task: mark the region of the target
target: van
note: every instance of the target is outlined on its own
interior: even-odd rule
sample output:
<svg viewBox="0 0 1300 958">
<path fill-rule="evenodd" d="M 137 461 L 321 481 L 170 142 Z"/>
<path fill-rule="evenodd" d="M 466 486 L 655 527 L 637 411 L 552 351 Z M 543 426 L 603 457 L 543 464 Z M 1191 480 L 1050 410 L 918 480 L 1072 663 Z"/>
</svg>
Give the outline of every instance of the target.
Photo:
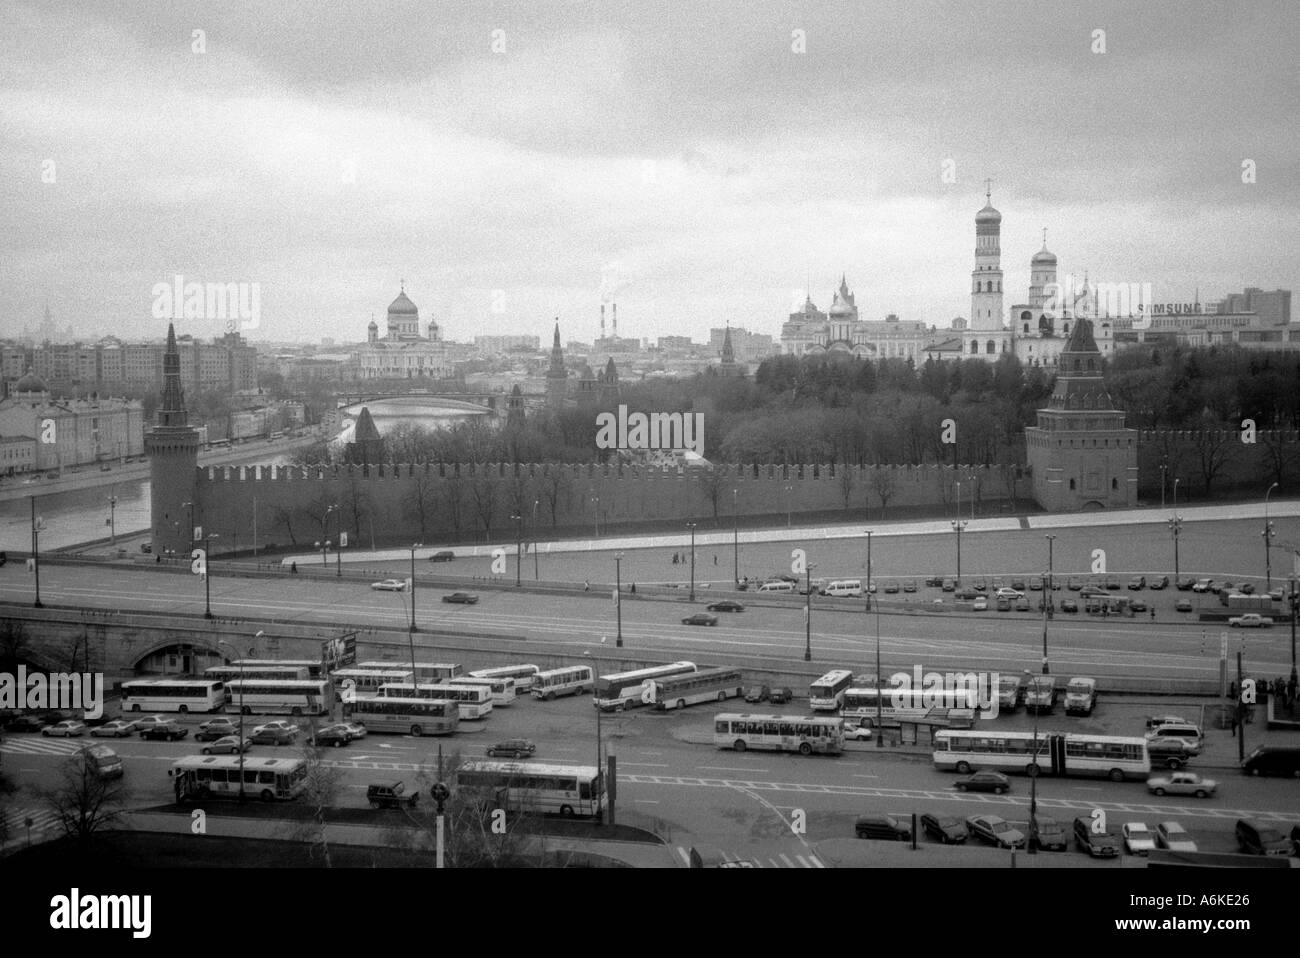
<svg viewBox="0 0 1300 958">
<path fill-rule="evenodd" d="M 1203 738 L 1201 730 L 1193 724 L 1168 723 L 1153 729 L 1146 736 L 1149 741 L 1156 741 L 1173 738 L 1182 741 L 1188 749 L 1199 752 Z"/>
<path fill-rule="evenodd" d="M 782 592 L 791 593 L 797 590 L 793 582 L 781 581 L 773 581 L 762 584 L 758 590 L 761 593 L 776 592 Z"/>
<path fill-rule="evenodd" d="M 122 777 L 124 773 L 124 767 L 120 756 L 107 746 L 99 744 L 85 746 L 78 752 L 101 781 Z"/>
<path fill-rule="evenodd" d="M 1245 854 L 1288 856 L 1292 854 L 1292 844 L 1277 828 L 1250 820 L 1237 820 L 1235 834 L 1241 852 Z"/>
<path fill-rule="evenodd" d="M 1258 746 L 1241 762 L 1243 773 L 1253 775 L 1267 775 L 1300 776 L 1300 748 L 1275 746 Z"/>
<path fill-rule="evenodd" d="M 838 580 L 827 583 L 823 594 L 827 596 L 838 597 L 848 596 L 857 597 L 862 595 L 862 584 L 860 580 Z"/>
<path fill-rule="evenodd" d="M 1065 705 L 1067 715 L 1091 715 L 1095 707 L 1097 694 L 1096 689 L 1096 680 L 1091 678 L 1077 677 L 1071 679 L 1067 685 L 1065 695 Z"/>
</svg>

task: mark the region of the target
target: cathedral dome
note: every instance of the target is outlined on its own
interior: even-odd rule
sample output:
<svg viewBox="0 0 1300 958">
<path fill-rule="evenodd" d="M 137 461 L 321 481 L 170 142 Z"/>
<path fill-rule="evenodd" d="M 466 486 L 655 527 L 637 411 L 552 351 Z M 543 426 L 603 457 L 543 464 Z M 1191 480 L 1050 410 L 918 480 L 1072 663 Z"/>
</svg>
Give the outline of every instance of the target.
<svg viewBox="0 0 1300 958">
<path fill-rule="evenodd" d="M 1031 264 L 1036 265 L 1057 265 L 1057 260 L 1056 256 L 1045 248 L 1034 255 L 1031 260 Z"/>
<path fill-rule="evenodd" d="M 387 312 L 389 316 L 400 315 L 418 315 L 418 310 L 415 304 L 407 298 L 403 290 L 395 300 L 389 306 Z"/>
<path fill-rule="evenodd" d="M 43 379 L 29 371 L 27 374 L 20 378 L 13 388 L 14 393 L 24 392 L 27 393 L 43 393 L 49 390 L 47 385 Z"/>
<path fill-rule="evenodd" d="M 1002 218 L 1000 212 L 993 208 L 990 202 L 976 214 L 976 224 L 986 223 L 993 224 L 1000 224 Z"/>
</svg>

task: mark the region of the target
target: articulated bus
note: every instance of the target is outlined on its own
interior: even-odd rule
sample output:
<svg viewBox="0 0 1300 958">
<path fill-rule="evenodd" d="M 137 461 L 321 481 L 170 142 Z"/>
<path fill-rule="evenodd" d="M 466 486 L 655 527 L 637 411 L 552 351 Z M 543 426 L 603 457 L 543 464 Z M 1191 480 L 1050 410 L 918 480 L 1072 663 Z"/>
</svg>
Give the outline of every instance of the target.
<svg viewBox="0 0 1300 958">
<path fill-rule="evenodd" d="M 853 684 L 853 673 L 849 670 L 832 670 L 811 684 L 809 696 L 811 708 L 815 711 L 835 711 L 841 708 L 845 691 Z"/>
<path fill-rule="evenodd" d="M 1067 776 L 1105 776 L 1117 782 L 1130 778 L 1145 779 L 1152 768 L 1144 738 L 1049 732 L 1041 732 L 1036 736 L 1029 732 L 988 732 L 981 730 L 944 730 L 935 733 L 933 758 L 937 768 L 966 774 L 975 769 Z"/>
<path fill-rule="evenodd" d="M 122 711 L 139 711 L 214 712 L 223 708 L 227 701 L 226 684 L 221 680 L 206 678 L 202 679 L 178 680 L 152 679 L 122 682 L 120 707 Z"/>
<path fill-rule="evenodd" d="M 584 766 L 484 760 L 464 762 L 456 772 L 457 785 L 480 793 L 485 800 L 494 801 L 505 789 L 505 803 L 508 811 L 523 812 L 557 813 L 563 816 L 585 816 L 602 818 L 606 805 L 605 785 L 602 773 L 595 766 Z"/>
<path fill-rule="evenodd" d="M 349 668 L 336 670 L 330 674 L 335 690 L 340 693 L 346 688 L 351 688 L 355 695 L 372 695 L 378 693 L 380 687 L 386 684 L 407 683 L 412 682 L 412 673 L 409 668 L 403 669 L 398 666 L 391 665 L 383 669 Z"/>
<path fill-rule="evenodd" d="M 449 684 L 461 685 L 482 686 L 490 689 L 492 705 L 497 708 L 512 705 L 516 698 L 516 691 L 513 679 L 506 677 L 489 678 L 470 676 L 460 676 L 449 681 Z"/>
<path fill-rule="evenodd" d="M 549 701 L 559 696 L 579 694 L 591 690 L 595 679 L 591 666 L 571 666 L 541 672 L 536 676 L 531 691 L 533 697 Z"/>
<path fill-rule="evenodd" d="M 447 700 L 418 697 L 376 696 L 358 698 L 349 706 L 350 720 L 363 724 L 368 732 L 387 732 L 417 736 L 454 734 L 457 730 L 459 722 L 459 708 L 456 703 Z"/>
<path fill-rule="evenodd" d="M 245 680 L 226 683 L 230 699 L 226 709 L 245 714 L 261 714 L 320 715 L 329 711 L 332 701 L 329 683 L 323 679 L 311 680 Z"/>
<path fill-rule="evenodd" d="M 720 748 L 737 750 L 758 749 L 781 751 L 796 751 L 804 755 L 816 753 L 839 755 L 843 750 L 844 721 L 841 717 L 740 714 L 725 713 L 715 716 L 715 744 Z"/>
<path fill-rule="evenodd" d="M 887 688 L 850 688 L 844 694 L 841 716 L 847 721 L 870 728 L 875 726 L 878 715 L 885 725 L 897 725 L 902 722 L 912 722 L 924 719 L 934 708 L 963 709 L 978 709 L 978 694 L 973 690 L 962 689 L 954 691 L 930 691 Z"/>
<path fill-rule="evenodd" d="M 233 679 L 294 680 L 305 680 L 311 677 L 307 668 L 298 666 L 264 666 L 258 667 L 216 666 L 204 669 L 204 677 L 225 682 Z"/>
<path fill-rule="evenodd" d="M 408 682 L 388 683 L 379 688 L 378 695 L 382 697 L 425 698 L 455 702 L 458 706 L 460 720 L 474 720 L 484 718 L 493 710 L 493 694 L 490 687 L 479 685 L 463 685 L 456 683 L 442 683 L 412 684 Z"/>
<path fill-rule="evenodd" d="M 730 697 L 737 697 L 743 694 L 743 673 L 740 669 L 717 668 L 707 668 L 696 672 L 650 680 L 647 684 L 649 700 L 659 710 L 669 710 L 703 702 L 724 701 Z"/>
<path fill-rule="evenodd" d="M 681 661 L 666 665 L 650 667 L 637 670 L 600 676 L 595 682 L 594 705 L 605 712 L 648 704 L 645 697 L 647 693 L 645 686 L 648 680 L 697 672 L 695 664 L 688 661 Z"/>
<path fill-rule="evenodd" d="M 435 682 L 451 680 L 462 675 L 462 667 L 458 664 L 447 663 L 405 662 L 396 661 L 368 661 L 358 663 L 355 667 L 359 669 L 387 671 L 395 670 L 404 671 L 414 670 L 416 682 Z"/>
<path fill-rule="evenodd" d="M 243 665 L 246 669 L 255 668 L 290 667 L 307 669 L 306 678 L 321 678 L 324 671 L 322 663 L 318 660 L 251 659 L 237 660 L 230 664 L 237 666 Z"/>
<path fill-rule="evenodd" d="M 528 664 L 474 670 L 469 673 L 470 677 L 485 678 L 510 678 L 514 680 L 516 691 L 520 694 L 530 691 L 540 670 L 536 665 Z"/>
<path fill-rule="evenodd" d="M 187 756 L 173 763 L 169 771 L 177 801 L 205 801 L 214 797 L 236 798 L 242 789 L 247 796 L 259 798 L 263 801 L 292 800 L 302 793 L 306 786 L 307 762 L 300 758 L 269 758 L 253 755 L 238 756 Z"/>
</svg>

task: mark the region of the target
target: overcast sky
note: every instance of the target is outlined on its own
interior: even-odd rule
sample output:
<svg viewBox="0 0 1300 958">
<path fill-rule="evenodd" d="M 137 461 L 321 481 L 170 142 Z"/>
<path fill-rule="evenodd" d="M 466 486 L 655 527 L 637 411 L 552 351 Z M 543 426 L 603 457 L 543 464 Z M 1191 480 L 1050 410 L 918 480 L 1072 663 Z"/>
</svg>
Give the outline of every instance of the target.
<svg viewBox="0 0 1300 958">
<path fill-rule="evenodd" d="M 88 336 L 154 337 L 166 327 L 151 315 L 154 285 L 180 274 L 190 281 L 260 283 L 260 339 L 360 340 L 372 315 L 381 323 L 402 278 L 424 321 L 435 316 L 450 339 L 523 332 L 547 336 L 557 314 L 566 340 L 596 336 L 601 299 L 617 299 L 623 336 L 691 335 L 699 342 L 725 321 L 774 335 L 806 286 L 823 310 L 843 271 L 866 319 L 897 315 L 943 326 L 968 312 L 976 214 L 989 176 L 1001 214 L 1006 305 L 1022 302 L 1043 226 L 1064 273 L 1154 285 L 1157 301 L 1215 298 L 1246 286 L 1296 288 L 1300 228 L 1297 212 L 1300 4 L 1266 3 L 847 2 L 390 2 L 112 3 L 0 4 L 0 335 L 38 324 L 47 300 L 56 323 Z M 226 324 L 211 318 L 180 323 L 178 331 L 216 336 Z M 1256 163 L 1257 183 L 1241 182 L 1245 159 Z M 1105 53 L 1093 53 L 1096 29 L 1104 30 Z"/>
</svg>

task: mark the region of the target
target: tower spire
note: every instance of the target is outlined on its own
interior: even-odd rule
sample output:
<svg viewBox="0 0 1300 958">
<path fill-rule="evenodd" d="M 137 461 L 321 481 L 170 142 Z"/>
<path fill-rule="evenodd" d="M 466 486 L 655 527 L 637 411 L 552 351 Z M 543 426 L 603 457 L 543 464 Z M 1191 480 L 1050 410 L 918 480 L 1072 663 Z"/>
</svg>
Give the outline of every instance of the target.
<svg viewBox="0 0 1300 958">
<path fill-rule="evenodd" d="M 1047 228 L 1044 227 L 1042 231 L 1043 233 L 1043 249 L 1046 250 L 1046 242 Z"/>
<path fill-rule="evenodd" d="M 986 178 L 985 182 L 986 186 L 986 201 L 991 203 L 991 178 Z"/>
</svg>

